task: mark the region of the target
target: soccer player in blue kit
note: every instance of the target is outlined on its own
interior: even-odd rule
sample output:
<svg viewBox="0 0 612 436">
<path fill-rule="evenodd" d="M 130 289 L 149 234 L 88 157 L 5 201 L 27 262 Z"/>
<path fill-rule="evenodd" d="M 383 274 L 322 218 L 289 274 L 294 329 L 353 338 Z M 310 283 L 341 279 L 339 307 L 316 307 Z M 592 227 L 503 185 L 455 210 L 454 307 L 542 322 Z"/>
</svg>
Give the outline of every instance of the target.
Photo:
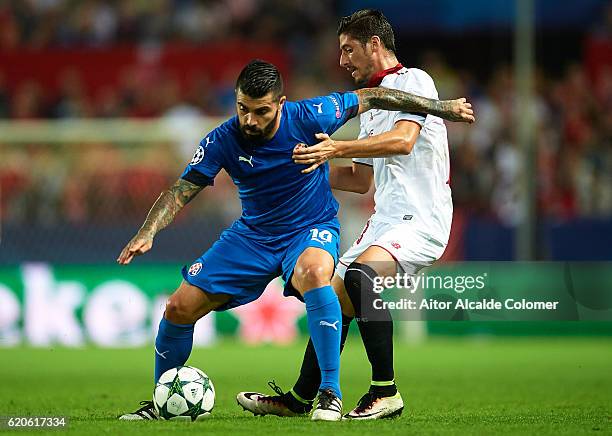
<svg viewBox="0 0 612 436">
<path fill-rule="evenodd" d="M 341 309 L 330 281 L 338 258 L 339 240 L 338 204 L 332 194 L 328 179 L 328 166 L 324 165 L 309 174 L 302 173 L 303 167 L 292 161 L 293 149 L 297 143 L 314 144 L 318 133 L 332 134 L 351 118 L 372 108 L 431 113 L 450 120 L 463 120 L 467 109 L 463 100 L 436 101 L 395 90 L 379 88 L 332 94 L 298 102 L 289 102 L 283 94 L 282 77 L 274 65 L 257 60 L 248 64 L 240 73 L 235 87 L 237 114 L 204 137 L 182 175 L 172 187 L 162 193 L 152 207 L 142 227 L 122 251 L 117 260 L 121 264 L 129 264 L 134 257 L 150 250 L 156 233 L 169 224 L 181 208 L 194 198 L 205 186 L 212 185 L 215 177 L 223 167 L 238 187 L 243 213 L 203 255 L 182 271 L 184 280 L 168 300 L 155 343 L 155 381 L 168 369 L 185 364 L 191 352 L 195 322 L 213 310 L 225 310 L 255 301 L 271 280 L 280 275 L 286 283 L 285 296 L 293 295 L 305 301 L 308 325 L 321 371 L 321 381 L 317 403 L 312 420 L 340 421 L 342 404 L 339 382 L 340 331 Z M 157 419 L 152 402 L 146 401 L 139 410 L 120 416 L 126 420 Z"/>
</svg>

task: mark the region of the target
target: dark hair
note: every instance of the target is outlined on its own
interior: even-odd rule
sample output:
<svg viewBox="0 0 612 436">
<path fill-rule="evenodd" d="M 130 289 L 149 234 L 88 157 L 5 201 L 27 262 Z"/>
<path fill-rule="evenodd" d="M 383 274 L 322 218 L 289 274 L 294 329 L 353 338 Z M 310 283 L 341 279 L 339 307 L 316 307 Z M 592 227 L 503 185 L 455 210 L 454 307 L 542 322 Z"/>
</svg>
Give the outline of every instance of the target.
<svg viewBox="0 0 612 436">
<path fill-rule="evenodd" d="M 279 71 L 273 64 L 257 59 L 247 64 L 240 73 L 237 80 L 235 89 L 241 91 L 246 95 L 252 98 L 260 98 L 272 91 L 274 98 L 280 97 L 283 91 L 283 82 Z"/>
<path fill-rule="evenodd" d="M 395 46 L 394 35 L 392 27 L 382 12 L 372 9 L 359 10 L 348 16 L 341 18 L 338 29 L 338 36 L 345 34 L 359 41 L 364 46 L 374 36 L 378 36 L 386 49 L 395 52 Z"/>
</svg>

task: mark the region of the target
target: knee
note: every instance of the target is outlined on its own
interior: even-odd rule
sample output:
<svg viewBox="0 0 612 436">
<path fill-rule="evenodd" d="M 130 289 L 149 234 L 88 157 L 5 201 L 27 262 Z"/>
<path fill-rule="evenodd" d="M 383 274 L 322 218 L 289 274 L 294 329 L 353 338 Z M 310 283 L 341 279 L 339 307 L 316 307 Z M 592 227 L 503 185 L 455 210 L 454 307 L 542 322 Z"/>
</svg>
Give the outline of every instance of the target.
<svg viewBox="0 0 612 436">
<path fill-rule="evenodd" d="M 186 324 L 193 323 L 197 321 L 197 315 L 190 306 L 183 301 L 178 295 L 173 295 L 167 300 L 164 317 L 169 321 L 179 324 Z"/>
<path fill-rule="evenodd" d="M 303 265 L 297 265 L 294 272 L 295 281 L 298 289 L 302 294 L 308 290 L 329 285 L 331 277 L 331 273 L 324 265 L 313 263 L 307 263 Z"/>
<path fill-rule="evenodd" d="M 371 293 L 368 291 L 373 291 L 376 278 L 378 275 L 374 269 L 368 265 L 357 262 L 353 262 L 349 266 L 346 271 L 344 279 L 345 288 L 349 298 L 354 306 L 362 297 L 362 292 Z"/>
</svg>

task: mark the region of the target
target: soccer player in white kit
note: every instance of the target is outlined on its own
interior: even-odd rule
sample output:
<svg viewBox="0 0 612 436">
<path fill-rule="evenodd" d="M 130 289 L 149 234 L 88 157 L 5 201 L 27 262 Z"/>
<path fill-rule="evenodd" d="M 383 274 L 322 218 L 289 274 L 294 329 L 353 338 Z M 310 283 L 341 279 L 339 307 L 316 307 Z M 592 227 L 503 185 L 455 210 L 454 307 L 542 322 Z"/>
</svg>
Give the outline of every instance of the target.
<svg viewBox="0 0 612 436">
<path fill-rule="evenodd" d="M 378 310 L 376 322 L 362 316 L 362 309 L 376 298 L 373 289 L 375 277 L 395 276 L 399 272 L 413 275 L 441 257 L 448 243 L 453 211 L 450 184 L 450 167 L 446 127 L 440 118 L 427 114 L 377 110 L 370 110 L 360 115 L 360 135 L 356 141 L 334 141 L 324 134 L 316 135 L 322 142 L 312 147 L 297 146 L 294 152 L 294 162 L 307 165 L 304 172 L 312 171 L 331 158 L 353 157 L 352 167 L 330 167 L 330 185 L 335 189 L 363 193 L 368 192 L 373 179 L 375 184 L 375 212 L 367 222 L 361 234 L 351 248 L 340 258 L 332 283 L 340 299 L 343 315 L 343 342 L 351 320 L 355 316 L 372 368 L 372 380 L 369 390 L 359 401 L 357 406 L 344 417 L 348 419 L 376 419 L 400 415 L 403 409 L 403 401 L 395 385 L 393 365 L 393 323 L 389 312 Z M 341 52 L 340 64 L 350 72 L 355 82 L 361 86 L 395 89 L 438 100 L 438 94 L 432 78 L 423 70 L 403 67 L 396 58 L 393 31 L 383 14 L 374 10 L 362 10 L 342 19 L 338 32 Z M 309 401 L 315 397 L 319 371 L 313 346 L 309 342 L 298 381 L 291 391 L 284 393 L 275 385 L 270 386 L 280 395 L 253 397 L 256 401 L 238 398 L 240 405 L 256 413 L 289 416 L 307 412 L 310 408 Z M 474 122 L 473 113 L 470 109 L 463 121 Z"/>
</svg>

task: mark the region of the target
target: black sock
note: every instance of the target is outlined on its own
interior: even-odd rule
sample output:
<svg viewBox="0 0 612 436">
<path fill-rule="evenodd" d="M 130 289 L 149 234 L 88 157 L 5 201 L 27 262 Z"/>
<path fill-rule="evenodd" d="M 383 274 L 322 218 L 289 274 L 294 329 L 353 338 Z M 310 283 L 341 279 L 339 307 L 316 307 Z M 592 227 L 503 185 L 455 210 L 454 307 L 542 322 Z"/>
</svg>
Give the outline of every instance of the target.
<svg viewBox="0 0 612 436">
<path fill-rule="evenodd" d="M 357 323 L 368 358 L 371 364 L 373 381 L 388 382 L 394 380 L 393 356 L 393 322 L 390 312 L 386 309 L 376 309 L 376 321 L 370 321 L 362 315 L 368 312 L 364 309 L 374 307 L 373 302 L 375 298 L 379 298 L 373 290 L 374 279 L 377 275 L 376 271 L 367 265 L 354 262 L 347 268 L 344 281 L 347 292 L 355 309 Z"/>
<path fill-rule="evenodd" d="M 299 377 L 293 388 L 293 392 L 303 399 L 308 401 L 312 400 L 316 397 L 321 381 L 321 374 L 315 350 L 312 341 L 310 339 L 306 348 L 301 368 Z M 348 317 L 342 314 L 341 351 L 343 349 L 347 336 L 352 318 Z"/>
<path fill-rule="evenodd" d="M 372 370 L 372 380 L 384 382 L 394 380 L 393 357 L 393 321 L 358 321 L 357 323 Z"/>
<path fill-rule="evenodd" d="M 371 385 L 369 389 L 369 391 L 374 393 L 377 397 L 390 397 L 396 394 L 397 392 L 397 388 L 394 382 L 393 383 L 393 384 L 381 386 L 375 385 Z"/>
</svg>

